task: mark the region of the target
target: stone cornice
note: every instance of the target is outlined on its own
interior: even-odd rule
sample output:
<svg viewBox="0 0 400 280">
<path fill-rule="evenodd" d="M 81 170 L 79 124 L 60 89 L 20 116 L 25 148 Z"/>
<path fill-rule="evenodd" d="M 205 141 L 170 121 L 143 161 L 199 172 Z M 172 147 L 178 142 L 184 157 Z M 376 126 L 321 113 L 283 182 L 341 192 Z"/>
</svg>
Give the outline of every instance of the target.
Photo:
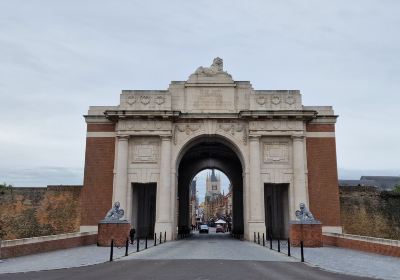
<svg viewBox="0 0 400 280">
<path fill-rule="evenodd" d="M 184 113 L 180 111 L 165 111 L 153 110 L 149 111 L 129 110 L 108 110 L 104 112 L 105 119 L 116 122 L 120 119 L 136 118 L 167 119 L 177 120 L 180 119 L 245 119 L 292 119 L 310 121 L 317 118 L 321 118 L 316 111 L 308 110 L 278 110 L 274 111 L 262 110 L 251 110 L 241 111 L 238 113 L 188 113 Z M 334 119 L 338 116 L 324 116 L 324 118 Z"/>
<path fill-rule="evenodd" d="M 151 111 L 127 110 L 108 110 L 104 112 L 104 114 L 106 118 L 112 121 L 118 121 L 119 119 L 123 119 L 139 117 L 158 118 L 166 119 L 173 118 L 179 116 L 180 112 L 176 111 L 161 111 L 157 110 Z"/>
</svg>

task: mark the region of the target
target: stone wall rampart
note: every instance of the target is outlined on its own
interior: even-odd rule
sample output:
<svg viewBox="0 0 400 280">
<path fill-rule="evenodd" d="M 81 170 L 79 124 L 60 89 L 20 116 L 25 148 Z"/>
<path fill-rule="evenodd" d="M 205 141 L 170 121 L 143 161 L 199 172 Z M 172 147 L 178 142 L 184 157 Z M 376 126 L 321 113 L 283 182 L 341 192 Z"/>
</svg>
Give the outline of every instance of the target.
<svg viewBox="0 0 400 280">
<path fill-rule="evenodd" d="M 54 186 L 36 188 L 32 187 L 28 188 L 24 187 L 0 188 L 0 239 L 5 240 L 64 233 L 79 231 L 80 219 L 80 212 L 79 199 L 82 186 Z"/>
<path fill-rule="evenodd" d="M 400 193 L 381 191 L 374 187 L 362 186 L 340 186 L 341 219 L 342 224 L 345 233 L 358 235 L 400 240 Z"/>
</svg>

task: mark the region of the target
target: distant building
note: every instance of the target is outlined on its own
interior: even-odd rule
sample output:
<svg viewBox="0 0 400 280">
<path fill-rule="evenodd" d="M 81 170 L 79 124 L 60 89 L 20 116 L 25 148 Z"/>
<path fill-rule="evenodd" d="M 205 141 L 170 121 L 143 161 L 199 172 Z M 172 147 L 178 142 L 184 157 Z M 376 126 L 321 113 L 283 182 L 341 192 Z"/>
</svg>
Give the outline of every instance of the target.
<svg viewBox="0 0 400 280">
<path fill-rule="evenodd" d="M 361 176 L 359 180 L 339 180 L 339 186 L 370 186 L 378 188 L 378 189 L 384 191 L 382 190 L 388 191 L 393 190 L 396 185 L 400 185 L 400 176 Z"/>
<path fill-rule="evenodd" d="M 221 193 L 221 185 L 220 176 L 215 174 L 214 168 L 211 173 L 207 175 L 206 182 L 206 192 L 204 204 L 204 208 L 205 212 L 204 214 L 206 222 L 212 218 L 215 219 L 217 218 L 231 216 L 232 214 L 232 186 L 229 187 L 229 191 L 227 194 Z"/>
<path fill-rule="evenodd" d="M 211 174 L 207 174 L 206 183 L 206 197 L 208 196 L 212 196 L 216 194 L 221 194 L 221 188 L 220 175 L 216 176 L 215 171 L 213 168 Z"/>
</svg>

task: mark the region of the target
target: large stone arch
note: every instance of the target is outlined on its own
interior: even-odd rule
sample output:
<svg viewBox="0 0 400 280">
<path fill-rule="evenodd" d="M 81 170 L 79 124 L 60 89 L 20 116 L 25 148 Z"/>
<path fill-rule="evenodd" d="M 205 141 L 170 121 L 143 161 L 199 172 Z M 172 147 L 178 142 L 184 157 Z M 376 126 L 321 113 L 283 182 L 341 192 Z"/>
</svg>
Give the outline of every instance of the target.
<svg viewBox="0 0 400 280">
<path fill-rule="evenodd" d="M 178 214 L 177 220 L 175 222 L 180 231 L 188 228 L 189 217 L 186 211 L 188 205 L 189 185 L 195 174 L 202 170 L 209 168 L 214 168 L 223 171 L 228 177 L 232 184 L 233 194 L 233 232 L 240 234 L 244 234 L 244 207 L 243 194 L 245 186 L 244 157 L 241 153 L 237 144 L 225 135 L 217 134 L 200 134 L 191 136 L 181 147 L 179 155 L 176 158 L 176 166 L 177 174 L 175 187 L 179 198 L 176 207 Z M 209 155 L 204 156 L 204 153 L 209 153 Z"/>
</svg>

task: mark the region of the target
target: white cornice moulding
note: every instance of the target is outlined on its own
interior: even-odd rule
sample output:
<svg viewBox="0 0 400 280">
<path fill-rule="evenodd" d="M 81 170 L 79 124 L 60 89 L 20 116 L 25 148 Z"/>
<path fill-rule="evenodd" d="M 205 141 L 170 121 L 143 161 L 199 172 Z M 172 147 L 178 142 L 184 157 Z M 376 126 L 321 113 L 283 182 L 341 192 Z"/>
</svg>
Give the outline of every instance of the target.
<svg viewBox="0 0 400 280">
<path fill-rule="evenodd" d="M 87 132 L 86 138 L 87 136 L 87 138 L 104 137 L 116 137 L 116 133 L 114 132 Z"/>
</svg>

